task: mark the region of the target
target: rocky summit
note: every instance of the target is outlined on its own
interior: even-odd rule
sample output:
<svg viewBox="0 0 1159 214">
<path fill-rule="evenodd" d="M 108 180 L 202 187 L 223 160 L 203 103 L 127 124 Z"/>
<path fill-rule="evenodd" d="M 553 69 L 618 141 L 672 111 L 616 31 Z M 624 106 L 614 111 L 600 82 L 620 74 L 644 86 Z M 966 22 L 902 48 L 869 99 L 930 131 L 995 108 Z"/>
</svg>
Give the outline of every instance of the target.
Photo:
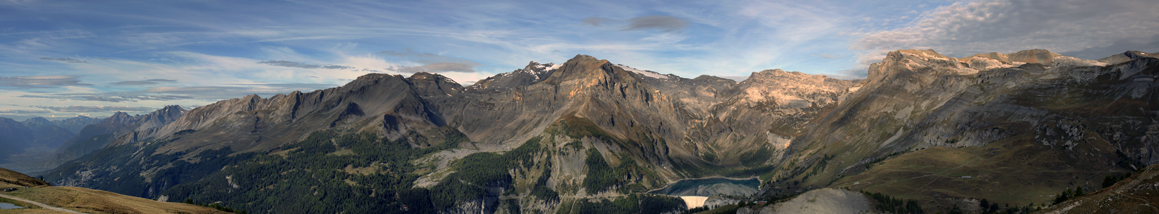
<svg viewBox="0 0 1159 214">
<path fill-rule="evenodd" d="M 839 209 L 820 207 L 804 210 L 868 210 L 868 200 L 907 199 L 905 210 L 980 212 L 979 200 L 1028 209 L 1044 208 L 1066 189 L 1094 189 L 1105 177 L 1138 170 L 1159 162 L 1159 60 L 1154 53 L 1127 52 L 1098 60 L 1077 59 L 1042 50 L 980 54 L 962 58 L 946 57 L 932 50 L 897 50 L 869 68 L 867 79 L 847 80 L 778 69 L 759 71 L 740 82 L 715 76 L 684 77 L 643 70 L 580 54 L 561 64 L 530 62 L 526 67 L 486 78 L 466 87 L 440 74 L 420 72 L 408 76 L 369 73 L 341 87 L 263 97 L 251 95 L 187 110 L 172 106 L 144 116 L 115 115 L 80 131 L 85 140 L 70 140 L 65 147 L 78 147 L 66 159 L 79 158 L 43 174 L 49 183 L 107 190 L 138 197 L 217 202 L 253 212 L 444 213 L 566 213 L 610 209 L 634 211 L 681 212 L 690 208 L 679 198 L 647 193 L 683 181 L 710 177 L 759 178 L 758 192 L 726 196 L 727 200 L 805 203 L 797 195 L 833 202 L 856 201 L 857 207 Z M 769 206 L 754 203 L 738 209 L 747 212 L 793 212 L 788 205 Z"/>
</svg>

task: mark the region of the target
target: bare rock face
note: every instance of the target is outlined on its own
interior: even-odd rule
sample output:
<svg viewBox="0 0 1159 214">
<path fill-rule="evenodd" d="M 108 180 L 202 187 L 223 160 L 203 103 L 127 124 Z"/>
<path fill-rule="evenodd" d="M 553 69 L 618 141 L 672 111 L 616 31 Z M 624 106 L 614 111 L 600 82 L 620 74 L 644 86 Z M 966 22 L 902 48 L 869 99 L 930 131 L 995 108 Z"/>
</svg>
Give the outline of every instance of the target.
<svg viewBox="0 0 1159 214">
<path fill-rule="evenodd" d="M 736 213 L 767 213 L 774 214 L 783 213 L 787 214 L 794 213 L 865 213 L 871 211 L 871 202 L 866 196 L 860 193 L 846 190 L 826 188 L 808 191 L 788 201 L 767 206 L 758 210 L 751 207 L 744 207 Z"/>
<path fill-rule="evenodd" d="M 562 64 L 549 63 L 541 64 L 532 60 L 525 68 L 516 70 L 508 73 L 504 73 L 491 77 L 480 80 L 473 85 L 466 88 L 474 90 L 500 90 L 531 85 L 540 82 L 553 74 Z"/>
</svg>

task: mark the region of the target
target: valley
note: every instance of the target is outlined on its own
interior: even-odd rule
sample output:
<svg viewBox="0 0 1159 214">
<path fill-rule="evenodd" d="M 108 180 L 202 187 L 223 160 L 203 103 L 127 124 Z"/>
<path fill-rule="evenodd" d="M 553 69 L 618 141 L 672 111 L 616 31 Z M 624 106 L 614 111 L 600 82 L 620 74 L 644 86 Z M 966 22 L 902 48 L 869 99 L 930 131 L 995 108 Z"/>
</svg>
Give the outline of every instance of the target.
<svg viewBox="0 0 1159 214">
<path fill-rule="evenodd" d="M 53 159 L 26 159 L 26 163 L 52 162 L 53 169 L 31 173 L 54 185 L 17 196 L 46 201 L 66 200 L 41 195 L 116 193 L 163 202 L 207 202 L 253 213 L 661 213 L 691 210 L 689 199 L 731 212 L 844 212 L 910 208 L 927 212 L 983 212 L 979 200 L 1018 208 L 1053 210 L 1060 192 L 1078 187 L 1097 191 L 1106 176 L 1150 171 L 1159 160 L 1159 58 L 1150 53 L 1128 52 L 1098 60 L 1078 59 L 1039 49 L 1006 54 L 992 53 L 960 58 L 946 57 L 932 50 L 896 50 L 870 67 L 867 79 L 847 80 L 776 69 L 755 72 L 742 81 L 704 75 L 692 79 L 637 69 L 581 54 L 561 64 L 531 62 L 525 67 L 465 86 L 439 74 L 421 72 L 410 75 L 367 74 L 339 87 L 306 92 L 296 91 L 264 98 L 253 94 L 187 110 L 174 105 L 143 115 L 118 114 L 83 127 L 70 139 L 60 140 Z M 1131 185 L 1152 181 L 1138 176 Z M 804 206 L 818 200 L 827 206 Z M 57 204 L 83 208 L 89 204 Z M 881 201 L 887 197 L 902 202 Z"/>
</svg>

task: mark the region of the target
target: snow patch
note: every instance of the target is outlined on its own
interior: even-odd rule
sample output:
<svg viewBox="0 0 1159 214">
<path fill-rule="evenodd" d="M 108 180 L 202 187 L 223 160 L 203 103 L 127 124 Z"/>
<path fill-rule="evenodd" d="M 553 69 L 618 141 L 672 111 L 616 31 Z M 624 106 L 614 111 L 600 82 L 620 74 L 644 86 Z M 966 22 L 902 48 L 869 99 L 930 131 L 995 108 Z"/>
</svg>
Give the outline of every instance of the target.
<svg viewBox="0 0 1159 214">
<path fill-rule="evenodd" d="M 635 73 L 640 74 L 647 77 L 658 79 L 669 79 L 671 78 L 667 76 L 656 72 L 651 71 L 639 70 L 628 66 L 622 65 L 615 65 L 627 71 L 629 71 Z"/>
</svg>

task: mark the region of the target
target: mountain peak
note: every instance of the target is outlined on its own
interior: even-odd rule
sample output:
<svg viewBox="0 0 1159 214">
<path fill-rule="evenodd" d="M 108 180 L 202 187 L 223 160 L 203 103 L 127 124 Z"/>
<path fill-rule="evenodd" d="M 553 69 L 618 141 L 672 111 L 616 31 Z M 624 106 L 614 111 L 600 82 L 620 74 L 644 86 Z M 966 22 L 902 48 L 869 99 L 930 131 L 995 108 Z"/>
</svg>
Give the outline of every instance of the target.
<svg viewBox="0 0 1159 214">
<path fill-rule="evenodd" d="M 1139 51 L 1126 51 L 1126 52 L 1110 56 L 1097 60 L 1097 61 L 1109 64 L 1116 64 L 1142 58 L 1159 58 L 1159 52 L 1153 53 L 1147 53 Z"/>
<path fill-rule="evenodd" d="M 599 61 L 601 60 L 589 55 L 577 54 L 576 56 L 571 59 L 568 60 L 568 62 L 577 61 Z M 607 60 L 602 60 L 605 61 Z"/>
<path fill-rule="evenodd" d="M 127 113 L 119 111 L 118 111 L 108 118 L 102 121 L 101 123 L 109 124 L 112 123 L 126 123 L 131 122 L 136 119 L 135 118 Z"/>
<path fill-rule="evenodd" d="M 1048 65 L 1053 63 L 1054 58 L 1061 55 L 1053 53 L 1048 50 L 1044 49 L 1032 49 L 1028 50 L 1024 50 L 1016 52 L 1017 53 L 1008 54 L 1010 61 L 1017 62 L 1033 63 L 1044 64 Z"/>
<path fill-rule="evenodd" d="M 31 127 L 48 124 L 53 124 L 48 120 L 42 117 L 34 117 L 24 120 L 22 123 L 26 126 Z"/>
<path fill-rule="evenodd" d="M 454 80 L 440 74 L 424 72 L 417 72 L 407 79 L 417 90 L 425 96 L 434 95 L 453 95 L 462 92 L 463 88 L 461 85 Z"/>
<path fill-rule="evenodd" d="M 604 79 L 611 77 L 616 79 L 627 78 L 631 78 L 631 74 L 606 60 L 600 59 L 590 56 L 581 54 L 565 62 L 557 71 L 553 73 L 547 81 L 554 81 L 559 82 L 576 79 L 587 79 L 591 78 L 600 79 Z"/>
</svg>

